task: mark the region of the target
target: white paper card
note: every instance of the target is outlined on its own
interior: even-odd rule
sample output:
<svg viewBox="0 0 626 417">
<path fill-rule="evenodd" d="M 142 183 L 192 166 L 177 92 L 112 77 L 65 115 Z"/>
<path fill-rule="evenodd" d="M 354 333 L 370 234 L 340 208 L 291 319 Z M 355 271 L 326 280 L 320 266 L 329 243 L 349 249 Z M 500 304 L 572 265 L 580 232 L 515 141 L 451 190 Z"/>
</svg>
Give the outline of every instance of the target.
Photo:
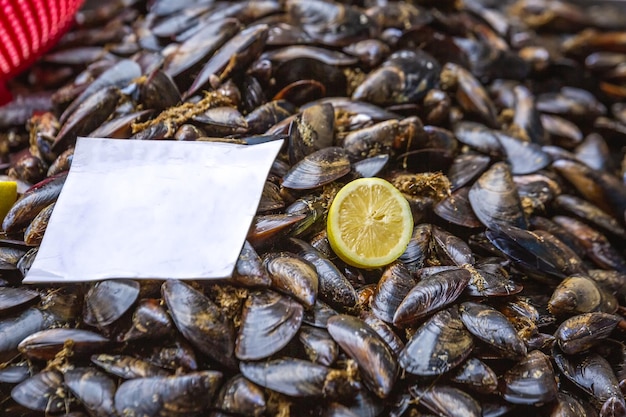
<svg viewBox="0 0 626 417">
<path fill-rule="evenodd" d="M 24 281 L 28 283 L 88 281 L 117 278 L 148 279 L 200 279 L 225 278 L 231 275 L 257 207 L 268 172 L 282 144 L 281 140 L 250 146 L 207 142 L 151 141 L 79 138 L 70 171 L 55 207 L 36 258 Z"/>
</svg>

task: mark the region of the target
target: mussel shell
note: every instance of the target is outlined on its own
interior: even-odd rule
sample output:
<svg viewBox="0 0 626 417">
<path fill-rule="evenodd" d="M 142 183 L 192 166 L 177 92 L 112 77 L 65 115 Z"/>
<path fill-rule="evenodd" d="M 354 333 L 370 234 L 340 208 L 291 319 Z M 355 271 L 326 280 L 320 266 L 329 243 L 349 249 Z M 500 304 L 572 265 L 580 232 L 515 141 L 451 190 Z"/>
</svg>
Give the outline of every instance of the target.
<svg viewBox="0 0 626 417">
<path fill-rule="evenodd" d="M 164 307 L 155 299 L 145 299 L 140 301 L 132 316 L 130 328 L 125 333 L 118 336 L 118 340 L 125 342 L 144 339 L 157 339 L 172 335 L 175 330 L 171 319 Z"/>
<path fill-rule="evenodd" d="M 24 287 L 0 287 L 0 315 L 5 316 L 16 310 L 36 302 L 39 298 L 39 293 Z"/>
<path fill-rule="evenodd" d="M 548 304 L 549 310 L 554 314 L 578 314 L 594 312 L 615 313 L 618 308 L 618 302 L 615 296 L 607 291 L 600 285 L 590 278 L 580 275 L 574 275 L 564 279 L 557 287 L 554 291 Z"/>
<path fill-rule="evenodd" d="M 432 230 L 433 244 L 434 242 L 436 251 L 440 253 L 443 252 L 443 256 L 439 256 L 440 261 L 448 257 L 456 266 L 472 265 L 475 263 L 475 259 L 471 249 L 462 239 L 448 232 L 437 226 L 433 226 Z"/>
<path fill-rule="evenodd" d="M 514 327 L 506 316 L 495 309 L 489 306 L 472 302 L 464 302 L 459 306 L 460 317 L 465 326 L 473 335 L 486 343 L 490 346 L 495 348 L 504 356 L 512 359 L 525 357 L 527 353 L 526 346 Z"/>
<path fill-rule="evenodd" d="M 459 317 L 457 308 L 453 307 L 437 313 L 422 325 L 411 338 L 399 356 L 399 365 L 409 373 L 424 376 L 440 375 L 459 365 L 471 352 L 474 345 L 472 335 L 467 331 Z"/>
<path fill-rule="evenodd" d="M 290 163 L 295 164 L 307 156 L 319 150 L 332 146 L 334 142 L 334 126 L 335 118 L 333 106 L 329 103 L 321 103 L 310 106 L 303 110 L 300 115 L 295 118 L 290 128 L 289 137 L 289 157 Z"/>
<path fill-rule="evenodd" d="M 521 404 L 536 405 L 550 402 L 556 397 L 558 389 L 554 371 L 550 360 L 545 354 L 538 350 L 534 350 L 519 362 L 512 368 L 506 372 L 502 380 L 502 395 L 506 401 L 516 404 Z"/>
<path fill-rule="evenodd" d="M 426 389 L 421 388 L 417 385 L 409 387 L 409 393 L 428 409 L 438 415 L 476 417 L 484 416 L 480 403 L 466 393 L 457 388 L 441 385 L 435 385 Z"/>
<path fill-rule="evenodd" d="M 300 328 L 299 335 L 299 339 L 303 346 L 310 360 L 325 366 L 331 366 L 337 359 L 339 352 L 339 348 L 328 332 L 323 329 L 305 325 Z"/>
<path fill-rule="evenodd" d="M 328 319 L 328 331 L 333 338 L 347 355 L 356 361 L 366 386 L 380 398 L 386 398 L 392 391 L 398 372 L 398 365 L 394 354 L 381 337 L 362 320 L 354 316 L 342 315 L 336 315 Z"/>
<path fill-rule="evenodd" d="M 377 69 L 371 72 L 367 77 L 352 94 L 353 100 L 360 100 L 383 106 L 399 103 L 416 102 L 422 98 L 429 90 L 438 84 L 441 67 L 435 58 L 420 49 L 410 50 L 406 49 L 395 52 Z"/>
<path fill-rule="evenodd" d="M 24 233 L 24 240 L 26 244 L 34 246 L 40 245 L 42 240 L 50 218 L 54 209 L 55 203 L 52 203 L 40 211 L 26 229 Z"/>
<path fill-rule="evenodd" d="M 91 361 L 95 364 L 103 369 L 110 374 L 126 379 L 145 378 L 149 377 L 166 376 L 171 374 L 164 369 L 156 366 L 144 360 L 130 356 L 122 355 L 96 354 L 91 356 Z"/>
<path fill-rule="evenodd" d="M 220 364 L 229 367 L 236 368 L 236 361 L 234 357 L 235 334 L 233 322 L 224 317 L 219 307 L 203 294 L 181 281 L 175 280 L 169 280 L 162 284 L 162 295 L 176 326 L 180 332 L 194 347 Z"/>
<path fill-rule="evenodd" d="M 293 397 L 317 397 L 323 395 L 324 385 L 326 380 L 332 369 L 319 364 L 294 358 L 281 358 L 264 362 L 241 362 L 240 367 L 241 373 L 249 380 L 262 387 Z"/>
<path fill-rule="evenodd" d="M 608 361 L 597 353 L 590 353 L 575 355 L 565 355 L 555 346 L 553 350 L 552 358 L 563 375 L 570 381 L 585 392 L 590 395 L 593 402 L 600 405 L 613 397 L 623 398 L 617 378 Z"/>
<path fill-rule="evenodd" d="M 283 178 L 282 187 L 301 190 L 313 189 L 332 182 L 342 177 L 350 172 L 351 167 L 347 152 L 342 147 L 326 147 L 310 154 L 294 165 Z"/>
<path fill-rule="evenodd" d="M 504 155 L 504 151 L 501 144 L 493 130 L 479 123 L 468 121 L 463 121 L 454 125 L 454 134 L 460 142 L 484 154 L 498 158 Z M 474 177 L 480 169 L 486 167 L 489 161 L 488 157 L 482 156 L 479 158 L 471 158 L 470 167 L 474 167 L 461 177 L 469 176 Z M 468 163 L 463 161 L 462 165 L 459 161 L 459 169 L 462 168 L 466 169 Z M 458 184 L 457 181 L 453 181 L 456 186 L 460 186 L 465 184 Z M 469 180 L 463 182 L 466 184 Z M 452 175 L 453 179 L 456 176 Z"/>
<path fill-rule="evenodd" d="M 488 228 L 494 230 L 499 229 L 500 225 L 505 224 L 524 229 L 528 229 L 528 224 L 525 218 L 520 199 L 515 184 L 512 179 L 511 172 L 507 164 L 501 162 L 495 164 L 478 179 L 471 188 L 468 195 L 472 208 L 480 221 Z"/>
<path fill-rule="evenodd" d="M 397 326 L 405 326 L 413 323 L 423 317 L 454 302 L 461 294 L 469 282 L 471 277 L 470 272 L 465 269 L 459 268 L 445 270 L 421 280 L 409 291 L 398 307 L 393 317 L 393 323 Z"/>
<path fill-rule="evenodd" d="M 214 405 L 218 409 L 228 413 L 259 417 L 265 414 L 266 408 L 266 401 L 265 394 L 261 388 L 243 377 L 240 373 L 226 381 L 217 395 Z"/>
<path fill-rule="evenodd" d="M 598 207 L 585 200 L 575 196 L 562 194 L 556 197 L 554 202 L 557 208 L 569 211 L 586 221 L 600 227 L 604 231 L 609 232 L 622 238 L 626 238 L 626 231 L 619 222 L 612 216 L 602 210 Z"/>
<path fill-rule="evenodd" d="M 453 161 L 448 171 L 447 176 L 451 184 L 451 191 L 455 191 L 467 185 L 472 182 L 484 172 L 490 164 L 491 160 L 488 156 L 472 152 L 469 152 L 458 155 Z"/>
<path fill-rule="evenodd" d="M 92 368 L 75 368 L 64 373 L 64 380 L 65 384 L 73 394 L 88 411 L 91 416 L 98 417 L 107 417 L 115 414 L 114 403 L 114 396 L 116 388 L 116 384 L 114 380 L 103 373 Z"/>
<path fill-rule="evenodd" d="M 197 416 L 209 406 L 222 378 L 222 373 L 215 371 L 202 371 L 177 376 L 144 378 L 129 380 L 121 384 L 115 395 L 115 408 L 118 414 L 131 417 L 156 417 Z"/>
<path fill-rule="evenodd" d="M 2 229 L 9 233 L 18 231 L 22 228 L 27 226 L 36 216 L 40 211 L 57 200 L 67 176 L 67 171 L 52 177 L 47 178 L 27 190 L 11 208 L 5 217 L 2 223 Z"/>
<path fill-rule="evenodd" d="M 371 310 L 375 316 L 387 323 L 393 323 L 393 319 L 398 307 L 412 288 L 416 285 L 418 281 L 403 263 L 395 262 L 386 267 L 381 277 L 378 282 L 370 303 Z"/>
<path fill-rule="evenodd" d="M 361 312 L 361 319 L 367 324 L 384 340 L 397 357 L 404 348 L 404 343 L 391 326 L 377 317 L 372 313 L 365 310 Z"/>
<path fill-rule="evenodd" d="M 285 202 L 280 193 L 280 187 L 272 181 L 266 180 L 263 189 L 257 210 L 257 213 L 263 213 L 272 212 L 285 208 Z"/>
<path fill-rule="evenodd" d="M 575 236 L 580 244 L 585 248 L 586 255 L 599 266 L 606 269 L 612 269 L 626 274 L 626 260 L 617 248 L 609 241 L 607 237 L 595 228 L 588 225 L 571 217 L 561 216 L 554 216 L 552 220 L 567 230 Z"/>
<path fill-rule="evenodd" d="M 410 273 L 415 273 L 418 269 L 422 268 L 430 250 L 432 231 L 432 226 L 429 224 L 419 224 L 414 227 L 411 238 L 404 253 L 397 259 L 407 266 Z"/>
<path fill-rule="evenodd" d="M 18 364 L 9 365 L 4 368 L 0 370 L 0 384 L 17 384 L 24 381 L 31 376 L 30 371 L 26 362 Z"/>
<path fill-rule="evenodd" d="M 86 323 L 88 324 L 100 327 L 106 327 L 119 319 L 135 302 L 139 295 L 139 282 L 131 280 L 105 280 L 92 285 L 85 297 L 85 308 L 89 310 L 89 314 L 95 319 L 95 323 Z"/>
<path fill-rule="evenodd" d="M 523 141 L 500 132 L 495 133 L 507 156 L 507 161 L 510 165 L 511 173 L 515 175 L 520 175 L 534 173 L 548 166 L 551 161 L 551 157 L 542 150 L 540 146 L 534 143 Z"/>
<path fill-rule="evenodd" d="M 498 378 L 495 372 L 484 362 L 476 358 L 470 358 L 459 366 L 455 373 L 452 375 L 451 380 L 456 383 L 461 384 L 480 393 L 492 393 L 496 391 L 498 387 Z"/>
<path fill-rule="evenodd" d="M 305 310 L 303 318 L 303 323 L 316 327 L 321 328 L 326 328 L 328 319 L 333 316 L 337 314 L 337 311 L 325 303 L 318 299 L 310 309 Z"/>
<path fill-rule="evenodd" d="M 501 225 L 498 230 L 487 230 L 486 235 L 490 242 L 500 250 L 503 254 L 512 259 L 521 266 L 539 274 L 547 274 L 562 278 L 568 275 L 583 274 L 587 271 L 581 259 L 571 249 L 549 233 L 539 230 L 532 232 L 511 226 Z"/>
<path fill-rule="evenodd" d="M 54 358 L 56 354 L 64 348 L 66 343 L 71 343 L 71 349 L 74 355 L 83 355 L 92 353 L 101 349 L 110 344 L 110 340 L 97 333 L 85 330 L 77 329 L 58 328 L 44 330 L 34 333 L 24 339 L 19 343 L 18 348 L 22 354 L 31 359 L 46 360 L 50 360 Z"/>
<path fill-rule="evenodd" d="M 575 397 L 570 394 L 565 392 L 559 391 L 556 398 L 554 407 L 552 411 L 551 417 L 592 417 L 587 412 L 582 404 Z"/>
<path fill-rule="evenodd" d="M 310 263 L 294 253 L 286 252 L 273 252 L 264 254 L 263 263 L 271 278 L 273 288 L 289 295 L 300 301 L 307 309 L 313 306 L 317 297 L 319 281 L 318 275 L 315 269 Z"/>
<path fill-rule="evenodd" d="M 598 312 L 577 315 L 563 321 L 555 333 L 555 336 L 559 346 L 564 353 L 569 354 L 576 354 L 585 351 L 609 336 L 621 320 L 620 316 Z"/>
<path fill-rule="evenodd" d="M 523 290 L 523 286 L 509 278 L 505 269 L 501 266 L 497 264 L 484 264 L 473 268 L 469 268 L 472 276 L 466 288 L 466 293 L 473 296 L 483 297 L 484 296 L 499 296 L 503 297 L 517 294 Z"/>
<path fill-rule="evenodd" d="M 290 242 L 299 247 L 298 255 L 310 263 L 315 269 L 318 275 L 319 297 L 330 305 L 341 310 L 353 308 L 357 303 L 357 297 L 356 292 L 353 286 L 339 269 L 321 252 L 307 243 L 297 238 L 291 238 Z"/>
<path fill-rule="evenodd" d="M 63 376 L 59 371 L 50 370 L 38 373 L 14 387 L 11 392 L 11 398 L 19 404 L 29 409 L 37 411 L 56 412 L 62 412 L 65 408 L 65 402 L 61 395 L 63 388 Z"/>
<path fill-rule="evenodd" d="M 473 212 L 468 196 L 470 187 L 464 187 L 456 190 L 452 194 L 436 204 L 432 211 L 443 219 L 453 224 L 471 228 L 481 227 L 483 225 Z"/>
<path fill-rule="evenodd" d="M 292 298 L 269 290 L 251 292 L 245 302 L 241 319 L 242 323 L 239 329 L 235 347 L 235 354 L 239 360 L 259 360 L 270 356 L 282 349 L 297 333 L 302 322 L 303 312 L 303 306 Z"/>
</svg>

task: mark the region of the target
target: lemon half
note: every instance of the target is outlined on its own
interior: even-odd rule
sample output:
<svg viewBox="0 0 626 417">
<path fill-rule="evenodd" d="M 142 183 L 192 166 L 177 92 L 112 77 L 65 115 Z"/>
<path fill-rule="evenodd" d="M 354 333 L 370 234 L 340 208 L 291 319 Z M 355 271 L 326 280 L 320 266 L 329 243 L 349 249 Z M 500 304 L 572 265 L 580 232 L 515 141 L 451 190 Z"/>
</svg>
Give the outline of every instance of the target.
<svg viewBox="0 0 626 417">
<path fill-rule="evenodd" d="M 380 178 L 361 178 L 346 184 L 336 195 L 329 209 L 327 221 L 327 235 L 333 251 L 347 264 L 361 268 L 377 268 L 391 263 L 404 253 L 412 234 L 413 220 L 409 204 L 400 191 L 387 181 Z"/>
<path fill-rule="evenodd" d="M 0 181 L 0 223 L 10 210 L 16 201 L 17 197 L 17 183 L 13 181 Z"/>
</svg>

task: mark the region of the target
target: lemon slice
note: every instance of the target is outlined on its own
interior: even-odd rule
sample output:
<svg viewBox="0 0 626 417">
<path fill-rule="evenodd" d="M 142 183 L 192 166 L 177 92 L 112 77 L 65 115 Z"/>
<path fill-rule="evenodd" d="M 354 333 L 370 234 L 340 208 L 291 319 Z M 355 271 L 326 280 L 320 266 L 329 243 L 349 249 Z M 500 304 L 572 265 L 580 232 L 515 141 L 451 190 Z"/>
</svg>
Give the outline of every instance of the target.
<svg viewBox="0 0 626 417">
<path fill-rule="evenodd" d="M 411 238 L 413 227 L 413 220 L 409 204 L 399 190 L 390 183 L 380 178 L 361 178 L 348 183 L 336 195 L 329 209 L 327 221 L 327 235 L 333 251 L 347 264 L 361 268 L 375 268 L 389 264 L 403 254 Z"/>
<path fill-rule="evenodd" d="M 17 197 L 17 183 L 13 181 L 0 181 L 0 222 L 2 221 L 12 207 L 16 201 Z"/>
</svg>

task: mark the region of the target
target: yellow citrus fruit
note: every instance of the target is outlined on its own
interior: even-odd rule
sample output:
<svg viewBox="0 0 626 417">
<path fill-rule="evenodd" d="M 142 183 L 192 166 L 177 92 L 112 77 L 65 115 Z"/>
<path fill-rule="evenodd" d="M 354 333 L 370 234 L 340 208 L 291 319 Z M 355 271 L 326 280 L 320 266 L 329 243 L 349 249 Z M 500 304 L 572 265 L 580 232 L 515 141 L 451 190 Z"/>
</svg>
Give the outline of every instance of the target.
<svg viewBox="0 0 626 417">
<path fill-rule="evenodd" d="M 336 195 L 329 209 L 327 221 L 327 235 L 333 251 L 346 263 L 361 268 L 376 268 L 391 263 L 404 253 L 411 237 L 413 228 L 413 220 L 409 204 L 399 190 L 390 183 L 380 178 L 361 178 L 346 184 Z"/>
<path fill-rule="evenodd" d="M 0 181 L 0 222 L 2 221 L 13 205 L 16 201 L 17 197 L 17 183 L 13 181 Z"/>
</svg>

